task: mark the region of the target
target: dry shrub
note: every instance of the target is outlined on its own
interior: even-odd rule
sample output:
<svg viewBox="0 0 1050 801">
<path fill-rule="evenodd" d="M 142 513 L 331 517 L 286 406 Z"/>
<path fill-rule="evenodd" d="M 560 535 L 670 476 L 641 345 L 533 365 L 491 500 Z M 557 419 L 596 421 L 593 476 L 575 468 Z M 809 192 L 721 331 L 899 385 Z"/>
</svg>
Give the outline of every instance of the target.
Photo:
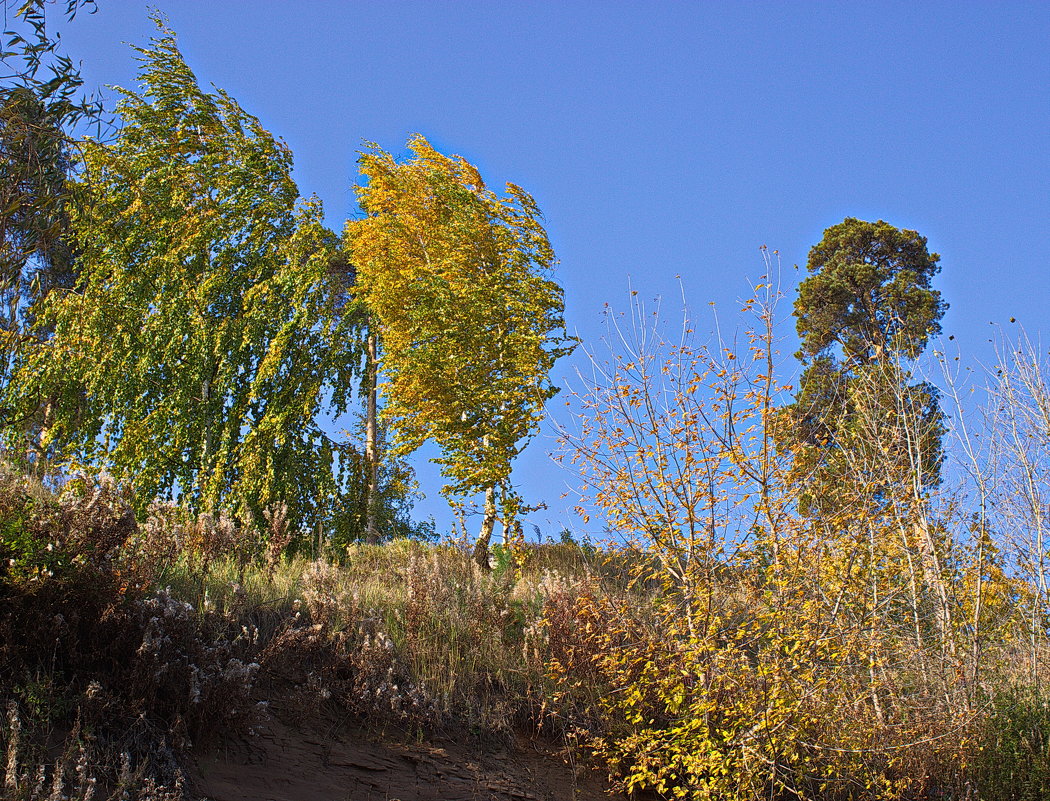
<svg viewBox="0 0 1050 801">
<path fill-rule="evenodd" d="M 380 728 L 390 724 L 413 727 L 433 726 L 440 721 L 438 704 L 413 678 L 385 630 L 381 617 L 361 610 L 351 595 L 342 596 L 337 568 L 324 561 L 314 561 L 304 574 L 302 593 L 306 615 L 297 610 L 282 629 L 265 646 L 258 657 L 264 671 L 278 685 L 300 689 L 302 714 L 317 714 L 325 707 L 336 706 L 351 710 Z"/>
<path fill-rule="evenodd" d="M 265 554 L 268 574 L 272 580 L 283 556 L 294 539 L 294 532 L 290 529 L 288 521 L 288 506 L 283 502 L 264 510 L 263 514 L 268 526 Z"/>
<path fill-rule="evenodd" d="M 136 653 L 143 640 L 147 609 L 119 594 L 118 587 L 99 578 L 89 583 L 82 572 L 76 581 L 35 582 L 8 596 L 0 606 L 0 690 L 10 713 L 7 741 L 9 783 L 18 788 L 13 798 L 84 798 L 108 788 L 123 787 L 129 798 L 163 798 L 158 788 L 175 788 L 180 774 L 168 729 L 184 730 L 185 726 L 156 717 L 148 705 L 160 695 L 152 683 L 171 679 L 146 673 Z M 138 793 L 149 776 L 155 781 L 152 795 Z M 53 755 L 55 738 L 64 743 L 60 757 Z M 145 698 L 136 697 L 148 686 Z M 127 764 L 121 773 L 122 753 Z"/>
<path fill-rule="evenodd" d="M 182 523 L 186 513 L 172 502 L 154 501 L 147 509 L 146 518 L 128 544 L 124 562 L 125 568 L 133 578 L 135 587 L 144 589 L 155 585 L 164 577 L 164 573 L 179 559 L 183 546 Z"/>
<path fill-rule="evenodd" d="M 258 645 L 258 631 L 215 615 L 199 615 L 190 605 L 163 591 L 135 603 L 126 619 L 115 625 L 130 627 L 139 641 L 119 677 L 124 693 L 133 699 L 138 711 L 145 711 L 167 722 L 173 734 L 194 738 L 236 723 L 244 717 L 259 664 L 253 659 Z"/>
<path fill-rule="evenodd" d="M 22 740 L 22 724 L 17 704 L 12 701 L 7 706 L 6 749 L 6 763 L 4 777 L 4 798 L 13 801 L 92 801 L 96 798 L 112 801 L 188 801 L 184 777 L 170 750 L 152 753 L 150 760 L 133 769 L 130 752 L 120 753 L 119 766 L 114 769 L 111 754 L 99 745 L 96 736 L 83 730 L 79 719 L 58 747 L 57 756 L 49 761 L 39 749 L 26 748 Z M 165 773 L 170 779 L 158 783 L 158 773 Z"/>
<path fill-rule="evenodd" d="M 77 557 L 101 568 L 109 567 L 126 541 L 138 530 L 129 490 L 105 474 L 93 478 L 80 476 L 66 484 L 57 499 L 62 514 L 60 524 L 67 534 L 63 547 L 75 553 Z"/>
<path fill-rule="evenodd" d="M 301 595 L 311 619 L 326 632 L 338 627 L 341 609 L 343 618 L 353 619 L 354 609 L 353 598 L 342 599 L 337 567 L 323 560 L 314 560 L 309 565 L 302 577 Z M 344 604 L 347 600 L 351 601 L 349 608 Z"/>
<path fill-rule="evenodd" d="M 104 707 L 115 724 L 117 715 L 133 719 L 145 713 L 166 731 L 187 741 L 222 724 L 229 724 L 242 715 L 258 666 L 251 661 L 258 644 L 255 630 L 215 615 L 200 616 L 191 606 L 163 592 L 141 599 L 121 598 L 111 586 L 109 597 L 101 585 L 75 588 L 47 585 L 37 591 L 7 599 L 0 622 L 4 639 L 2 676 L 5 687 L 22 687 L 22 676 L 48 676 L 55 687 L 67 687 L 78 694 L 94 682 L 92 709 Z M 106 704 L 95 703 L 99 698 L 109 699 Z"/>
<path fill-rule="evenodd" d="M 289 525 L 287 505 L 278 504 L 264 510 L 265 530 L 240 525 L 237 518 L 222 512 L 215 515 L 206 513 L 196 514 L 168 501 L 154 501 L 148 508 L 145 521 L 125 550 L 124 559 L 138 578 L 140 586 L 159 586 L 185 570 L 197 588 L 196 602 L 204 603 L 203 588 L 214 570 L 234 568 L 237 583 L 243 585 L 252 566 L 261 562 L 266 568 L 265 579 L 273 581 L 295 536 Z"/>
<path fill-rule="evenodd" d="M 95 571 L 109 572 L 125 543 L 138 529 L 127 491 L 105 474 L 96 477 L 78 476 L 66 483 L 57 496 L 33 478 L 0 468 L 0 582 L 40 581 L 59 575 L 74 573 L 85 568 Z"/>
<path fill-rule="evenodd" d="M 25 574 L 5 584 L 0 600 L 0 697 L 11 711 L 6 738 L 8 796 L 19 799 L 102 796 L 116 798 L 172 799 L 184 797 L 176 753 L 204 734 L 246 720 L 257 666 L 250 659 L 258 647 L 256 632 L 234 620 L 215 615 L 203 615 L 165 592 L 144 596 L 134 593 L 118 549 L 135 525 L 121 494 L 108 483 L 67 487 L 59 497 L 38 496 L 24 522 L 26 530 L 50 533 L 54 526 L 68 525 L 67 536 L 52 538 L 64 548 L 54 569 Z M 57 761 L 53 751 L 56 738 L 66 743 Z"/>
</svg>

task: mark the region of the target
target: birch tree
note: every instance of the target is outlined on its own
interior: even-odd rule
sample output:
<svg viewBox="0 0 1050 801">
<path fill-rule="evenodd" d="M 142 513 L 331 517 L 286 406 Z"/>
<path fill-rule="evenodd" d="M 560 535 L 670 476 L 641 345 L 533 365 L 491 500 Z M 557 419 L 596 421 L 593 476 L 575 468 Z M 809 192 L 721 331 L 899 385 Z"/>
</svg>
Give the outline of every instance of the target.
<svg viewBox="0 0 1050 801">
<path fill-rule="evenodd" d="M 80 255 L 78 281 L 72 291 L 52 292 L 37 310 L 37 329 L 54 332 L 28 352 L 15 377 L 14 400 L 28 407 L 49 399 L 43 441 L 80 464 L 108 469 L 132 484 L 143 503 L 157 495 L 176 497 L 195 509 L 210 512 L 222 505 L 258 519 L 269 504 L 287 503 L 292 524 L 311 526 L 325 522 L 340 503 L 348 449 L 320 428 L 318 415 L 345 413 L 352 398 L 360 351 L 347 267 L 337 237 L 323 226 L 320 203 L 301 200 L 291 176 L 291 152 L 223 91 L 204 92 L 178 50 L 173 34 L 161 27 L 161 34 L 140 52 L 140 92 L 120 90 L 120 133 L 111 144 L 86 141 L 72 222 Z"/>
<path fill-rule="evenodd" d="M 361 171 L 367 182 L 358 192 L 365 218 L 348 222 L 345 243 L 358 273 L 358 290 L 378 334 L 383 380 L 383 414 L 394 432 L 393 452 L 405 455 L 430 440 L 442 449 L 438 462 L 448 483 L 442 491 L 455 507 L 479 492 L 484 498 L 484 515 L 474 554 L 479 563 L 487 566 L 488 545 L 501 510 L 505 527 L 512 527 L 518 500 L 510 485 L 511 463 L 537 429 L 546 401 L 556 392 L 547 375 L 558 357 L 572 349 L 564 332 L 562 290 L 550 277 L 555 258 L 533 198 L 512 183 L 501 198 L 486 187 L 477 169 L 460 157 L 441 155 L 420 135 L 407 144 L 413 156 L 402 163 L 374 145 L 361 157 Z"/>
</svg>

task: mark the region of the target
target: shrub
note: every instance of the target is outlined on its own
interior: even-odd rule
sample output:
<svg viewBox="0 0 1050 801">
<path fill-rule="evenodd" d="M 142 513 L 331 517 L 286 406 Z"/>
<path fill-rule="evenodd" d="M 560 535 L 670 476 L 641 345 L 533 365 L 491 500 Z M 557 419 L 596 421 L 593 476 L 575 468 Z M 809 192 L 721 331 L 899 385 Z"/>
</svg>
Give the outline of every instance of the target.
<svg viewBox="0 0 1050 801">
<path fill-rule="evenodd" d="M 106 474 L 95 478 L 78 476 L 67 482 L 56 496 L 35 479 L 0 468 L 0 582 L 17 583 L 67 575 L 71 570 L 86 567 L 96 572 L 109 572 L 124 543 L 138 530 L 128 493 Z"/>
<path fill-rule="evenodd" d="M 996 691 L 989 700 L 988 713 L 982 720 L 976 736 L 970 764 L 970 775 L 978 796 L 983 801 L 1039 801 L 1050 797 L 1050 691 L 1046 687 L 1014 686 Z"/>
</svg>

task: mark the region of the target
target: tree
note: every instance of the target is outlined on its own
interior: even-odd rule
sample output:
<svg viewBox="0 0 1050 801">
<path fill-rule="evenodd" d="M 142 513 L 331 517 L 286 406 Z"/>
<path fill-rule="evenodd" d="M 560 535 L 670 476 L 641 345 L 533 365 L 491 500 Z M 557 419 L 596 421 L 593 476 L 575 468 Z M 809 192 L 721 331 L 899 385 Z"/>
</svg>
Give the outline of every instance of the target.
<svg viewBox="0 0 1050 801">
<path fill-rule="evenodd" d="M 939 484 L 945 422 L 933 384 L 913 381 L 909 365 L 940 330 L 940 320 L 947 307 L 931 284 L 939 268 L 939 255 L 928 252 L 926 239 L 914 231 L 898 229 L 881 220 L 875 223 L 849 218 L 825 231 L 823 239 L 811 249 L 807 265 L 809 276 L 801 283 L 794 309 L 801 348 L 797 356 L 806 364 L 794 403 L 785 409 L 778 433 L 781 446 L 793 454 L 795 479 L 805 487 L 800 508 L 830 538 L 841 533 L 869 542 L 870 558 L 898 558 L 909 567 L 907 581 L 902 575 L 900 588 L 880 589 L 873 572 L 872 591 L 909 597 L 913 616 L 918 619 L 922 607 L 933 606 L 938 647 L 952 649 L 952 606 L 944 572 L 946 546 L 929 516 L 930 491 Z"/>
<path fill-rule="evenodd" d="M 3 73 L 0 77 L 0 388 L 6 386 L 23 344 L 33 305 L 53 289 L 72 287 L 75 267 L 70 227 L 71 177 L 75 164 L 75 148 L 70 132 L 75 126 L 93 122 L 100 126 L 103 112 L 100 102 L 77 96 L 83 81 L 71 59 L 58 51 L 58 40 L 48 36 L 43 0 L 4 0 L 5 20 L 9 13 L 16 29 L 4 31 L 5 50 L 0 55 Z M 8 408 L 0 408 L 2 425 L 16 427 L 33 439 L 33 414 L 19 418 Z M 82 8 L 94 9 L 93 0 L 67 0 L 64 14 L 71 21 Z"/>
<path fill-rule="evenodd" d="M 822 239 L 809 253 L 807 270 L 811 275 L 800 286 L 794 309 L 803 357 L 811 357 L 828 353 L 838 345 L 845 365 L 872 360 L 877 355 L 894 351 L 912 359 L 921 352 L 930 338 L 940 332 L 939 321 L 947 307 L 938 291 L 931 289 L 932 278 L 939 272 L 939 255 L 929 253 L 926 239 L 914 231 L 898 229 L 881 220 L 874 223 L 849 218 L 827 229 Z"/>
<path fill-rule="evenodd" d="M 69 226 L 69 204 L 68 177 L 70 161 L 62 104 L 51 103 L 37 95 L 30 87 L 6 87 L 0 94 L 0 207 L 5 211 L 0 217 L 0 326 L 5 334 L 2 349 L 5 360 L 1 377 L 6 383 L 23 333 L 27 310 L 53 288 L 71 286 L 73 264 Z"/>
<path fill-rule="evenodd" d="M 576 675 L 590 670 L 597 717 L 613 722 L 591 747 L 623 776 L 623 790 L 653 789 L 664 797 L 708 799 L 819 797 L 832 786 L 877 786 L 879 765 L 892 763 L 914 732 L 888 678 L 870 666 L 902 663 L 899 637 L 880 639 L 886 598 L 869 592 L 868 571 L 881 588 L 885 573 L 900 574 L 900 565 L 881 558 L 866 559 L 866 544 L 852 537 L 849 523 L 828 537 L 797 514 L 799 493 L 789 453 L 777 448 L 780 403 L 790 389 L 777 378 L 776 310 L 779 280 L 766 253 L 767 273 L 742 308 L 752 317 L 742 336 L 748 348 L 735 348 L 719 334 L 702 344 L 686 311 L 681 330 L 665 334 L 659 313 L 634 299 L 627 314 L 609 317 L 608 359 L 593 358 L 575 400 L 574 430 L 563 430 L 563 457 L 577 468 L 588 505 L 606 518 L 613 532 L 641 550 L 636 576 L 662 581 L 664 591 L 645 596 L 653 621 L 646 626 L 631 605 L 582 593 L 575 607 L 582 645 L 550 661 L 569 695 Z M 849 725 L 826 725 L 846 708 L 856 712 Z"/>
<path fill-rule="evenodd" d="M 343 414 L 351 401 L 360 352 L 357 328 L 361 320 L 348 289 L 353 276 L 341 253 L 338 238 L 324 227 L 318 201 L 301 202 L 291 175 L 291 153 L 224 92 L 204 93 L 178 51 L 173 34 L 158 23 L 162 35 L 140 52 L 142 93 L 121 90 L 119 136 L 109 145 L 86 140 L 72 221 L 79 251 L 80 276 L 73 291 L 51 293 L 39 306 L 35 330 L 40 338 L 15 376 L 15 399 L 28 408 L 45 399 L 49 406 L 43 440 L 76 461 L 109 469 L 133 485 L 142 504 L 159 495 L 176 496 L 194 509 L 212 512 L 222 503 L 260 524 L 265 507 L 286 502 L 294 526 L 326 525 L 345 499 L 344 479 L 352 467 L 350 449 L 321 430 L 319 413 Z"/>
<path fill-rule="evenodd" d="M 920 484 L 927 487 L 937 484 L 942 456 L 943 416 L 938 406 L 936 388 L 925 382 L 910 385 L 910 373 L 904 365 L 922 352 L 930 338 L 940 332 L 940 320 L 948 306 L 930 285 L 939 268 L 939 255 L 928 253 L 927 240 L 914 231 L 898 229 L 882 221 L 868 223 L 851 217 L 825 231 L 822 241 L 811 249 L 806 269 L 811 274 L 800 284 L 794 310 L 801 347 L 798 356 L 806 366 L 794 401 L 781 428 L 781 443 L 794 450 L 801 473 L 811 475 L 810 504 L 826 510 L 835 500 L 835 487 L 840 487 L 849 448 L 877 447 L 903 463 L 913 464 Z M 870 437 L 858 435 L 861 404 L 879 420 L 882 443 L 866 442 Z"/>
<path fill-rule="evenodd" d="M 1002 331 L 996 344 L 997 358 L 988 371 L 988 405 L 983 414 L 987 428 L 981 440 L 992 453 L 983 463 L 989 498 L 989 527 L 997 528 L 1015 575 L 1020 576 L 1027 588 L 1016 606 L 1023 609 L 1030 646 L 1026 659 L 1030 680 L 1035 684 L 1048 659 L 1050 634 L 1050 466 L 1050 369 L 1045 350 L 1022 330 L 1013 337 Z"/>
<path fill-rule="evenodd" d="M 375 145 L 361 157 L 361 169 L 368 182 L 358 192 L 366 217 L 348 222 L 345 239 L 358 275 L 358 290 L 379 336 L 383 377 L 383 415 L 394 431 L 394 453 L 408 454 L 430 439 L 441 448 L 440 465 L 448 483 L 442 491 L 455 506 L 479 491 L 485 496 L 484 516 L 474 556 L 487 567 L 488 543 L 502 504 L 505 529 L 512 527 L 519 502 L 510 485 L 511 462 L 537 428 L 545 403 L 556 391 L 547 376 L 555 360 L 572 349 L 564 332 L 562 291 L 549 275 L 555 260 L 534 199 L 511 183 L 503 199 L 487 189 L 478 171 L 462 158 L 441 155 L 420 135 L 407 144 L 414 157 L 402 164 Z"/>
</svg>

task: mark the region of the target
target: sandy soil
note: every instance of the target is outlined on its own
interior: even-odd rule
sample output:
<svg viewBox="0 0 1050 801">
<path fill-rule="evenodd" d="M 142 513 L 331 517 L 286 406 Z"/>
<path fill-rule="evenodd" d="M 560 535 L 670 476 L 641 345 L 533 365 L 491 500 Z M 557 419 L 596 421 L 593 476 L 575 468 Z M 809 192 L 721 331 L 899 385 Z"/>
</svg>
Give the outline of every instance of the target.
<svg viewBox="0 0 1050 801">
<path fill-rule="evenodd" d="M 590 775 L 579 776 L 554 748 L 521 736 L 511 745 L 496 746 L 450 738 L 420 746 L 377 741 L 344 725 L 300 721 L 289 711 L 274 710 L 263 713 L 250 734 L 227 740 L 199 756 L 188 772 L 196 795 L 209 801 L 598 801 L 622 796 L 609 796 L 600 780 Z"/>
</svg>

